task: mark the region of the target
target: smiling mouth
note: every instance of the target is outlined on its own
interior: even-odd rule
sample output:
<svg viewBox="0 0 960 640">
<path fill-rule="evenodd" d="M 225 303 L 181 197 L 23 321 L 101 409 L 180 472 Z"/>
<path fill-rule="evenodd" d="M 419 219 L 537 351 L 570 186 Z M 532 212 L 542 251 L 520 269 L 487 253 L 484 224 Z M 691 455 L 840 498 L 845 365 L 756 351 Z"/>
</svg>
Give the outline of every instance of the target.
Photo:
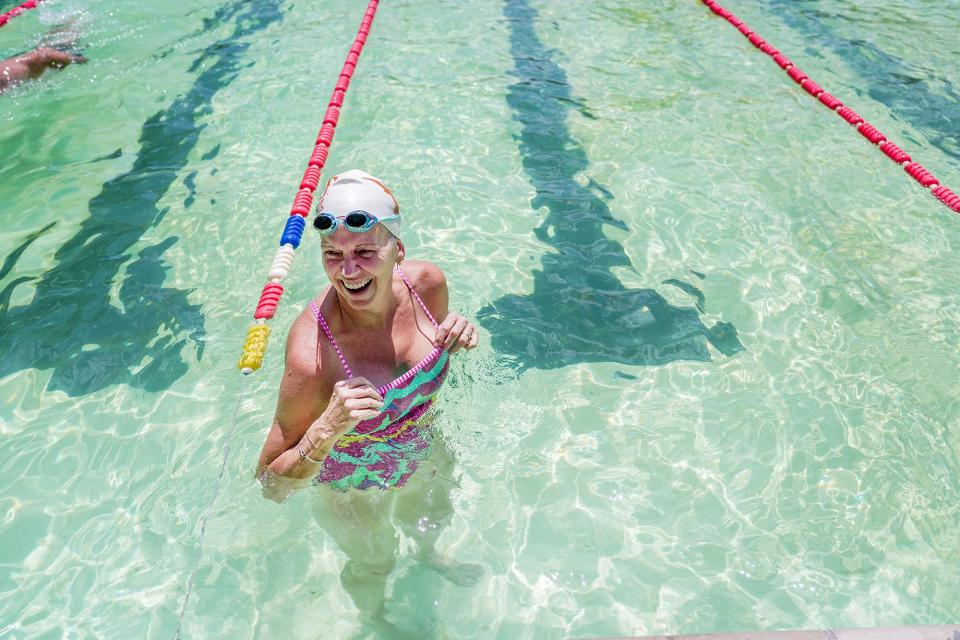
<svg viewBox="0 0 960 640">
<path fill-rule="evenodd" d="M 366 290 L 371 284 L 373 279 L 371 278 L 366 281 L 354 283 L 349 283 L 342 281 L 345 288 L 352 293 L 359 293 Z"/>
</svg>

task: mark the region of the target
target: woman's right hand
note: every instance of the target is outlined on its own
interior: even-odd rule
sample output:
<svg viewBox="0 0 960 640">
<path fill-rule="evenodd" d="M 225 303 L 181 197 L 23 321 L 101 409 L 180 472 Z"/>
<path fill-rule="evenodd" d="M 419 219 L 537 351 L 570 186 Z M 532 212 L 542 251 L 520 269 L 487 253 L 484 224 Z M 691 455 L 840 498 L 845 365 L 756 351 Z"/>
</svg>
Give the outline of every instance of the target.
<svg viewBox="0 0 960 640">
<path fill-rule="evenodd" d="M 382 410 L 383 398 L 369 381 L 361 377 L 355 377 L 347 380 L 342 380 L 336 383 L 325 411 L 308 429 L 308 436 L 312 442 L 318 443 L 338 438 L 349 431 L 361 421 L 374 417 Z"/>
</svg>

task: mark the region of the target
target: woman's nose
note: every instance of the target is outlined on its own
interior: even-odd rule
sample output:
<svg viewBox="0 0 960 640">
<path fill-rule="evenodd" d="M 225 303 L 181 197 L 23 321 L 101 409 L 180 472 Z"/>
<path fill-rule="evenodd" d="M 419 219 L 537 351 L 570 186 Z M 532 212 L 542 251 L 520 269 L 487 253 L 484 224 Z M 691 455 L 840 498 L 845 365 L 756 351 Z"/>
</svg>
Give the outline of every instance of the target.
<svg viewBox="0 0 960 640">
<path fill-rule="evenodd" d="M 342 274 L 345 276 L 349 276 L 353 274 L 357 269 L 356 262 L 349 256 L 344 258 L 341 268 Z"/>
</svg>

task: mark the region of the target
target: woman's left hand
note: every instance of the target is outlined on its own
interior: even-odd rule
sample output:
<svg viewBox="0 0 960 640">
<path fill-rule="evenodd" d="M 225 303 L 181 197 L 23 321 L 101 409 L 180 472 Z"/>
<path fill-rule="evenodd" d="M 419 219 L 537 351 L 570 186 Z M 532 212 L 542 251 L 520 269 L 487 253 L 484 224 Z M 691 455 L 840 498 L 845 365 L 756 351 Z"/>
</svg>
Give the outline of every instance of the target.
<svg viewBox="0 0 960 640">
<path fill-rule="evenodd" d="M 461 349 L 472 350 L 478 345 L 479 332 L 475 326 L 462 316 L 451 311 L 439 326 L 434 339 L 434 344 L 443 348 L 452 354 Z"/>
</svg>

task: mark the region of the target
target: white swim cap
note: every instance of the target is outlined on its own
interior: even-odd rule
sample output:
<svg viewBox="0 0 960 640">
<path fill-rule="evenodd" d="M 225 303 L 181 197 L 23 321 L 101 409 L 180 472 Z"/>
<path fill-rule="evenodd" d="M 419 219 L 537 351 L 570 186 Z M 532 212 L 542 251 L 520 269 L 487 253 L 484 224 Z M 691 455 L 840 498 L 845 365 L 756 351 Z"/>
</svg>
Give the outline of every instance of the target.
<svg viewBox="0 0 960 640">
<path fill-rule="evenodd" d="M 374 216 L 393 235 L 398 237 L 401 225 L 401 217 L 395 217 L 388 220 L 384 219 L 399 214 L 400 208 L 391 191 L 378 179 L 363 171 L 354 169 L 335 176 L 329 180 L 316 208 L 317 213 L 329 213 L 339 218 L 355 211 L 364 211 Z"/>
</svg>

